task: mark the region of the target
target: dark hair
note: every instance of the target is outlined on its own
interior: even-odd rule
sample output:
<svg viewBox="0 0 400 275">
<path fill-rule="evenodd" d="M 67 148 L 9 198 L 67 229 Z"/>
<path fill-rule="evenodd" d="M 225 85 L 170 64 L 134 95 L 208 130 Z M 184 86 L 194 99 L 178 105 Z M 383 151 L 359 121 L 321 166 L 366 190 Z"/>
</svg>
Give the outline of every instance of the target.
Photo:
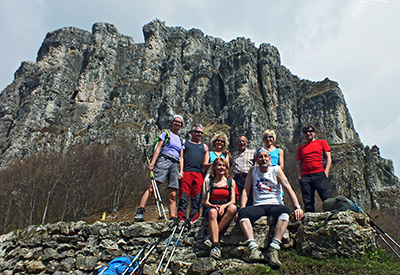
<svg viewBox="0 0 400 275">
<path fill-rule="evenodd" d="M 316 131 L 316 127 L 315 129 L 314 125 L 310 124 L 307 124 L 306 126 L 302 128 L 302 132 L 304 133 L 305 132 L 311 128 L 315 133 Z"/>
</svg>

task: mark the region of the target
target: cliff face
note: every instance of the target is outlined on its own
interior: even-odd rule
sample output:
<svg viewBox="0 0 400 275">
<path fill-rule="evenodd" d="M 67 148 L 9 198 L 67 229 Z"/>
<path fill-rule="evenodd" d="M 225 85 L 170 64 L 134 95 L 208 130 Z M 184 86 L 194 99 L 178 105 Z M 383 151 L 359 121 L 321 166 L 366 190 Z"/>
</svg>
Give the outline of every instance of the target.
<svg viewBox="0 0 400 275">
<path fill-rule="evenodd" d="M 249 39 L 239 38 L 229 42 L 207 36 L 198 29 L 186 30 L 180 27 L 169 27 L 156 19 L 143 27 L 145 43 L 135 43 L 133 39 L 119 33 L 114 25 L 96 22 L 91 33 L 77 28 L 65 28 L 48 33 L 39 51 L 36 62 L 23 62 L 15 74 L 15 80 L 0 94 L 0 162 L 3 167 L 12 161 L 44 149 L 63 151 L 73 144 L 82 143 L 111 144 L 126 136 L 144 148 L 152 143 L 160 129 L 167 128 L 172 114 L 181 114 L 185 119 L 185 126 L 182 133 L 187 133 L 192 123 L 203 123 L 207 139 L 216 132 L 223 131 L 229 136 L 233 151 L 236 137 L 240 134 L 246 134 L 252 147 L 262 146 L 262 132 L 268 128 L 276 130 L 278 142 L 285 151 L 285 171 L 292 183 L 296 183 L 295 163 L 296 149 L 303 141 L 300 129 L 309 122 L 315 124 L 318 130 L 317 137 L 326 139 L 332 148 L 333 165 L 331 179 L 332 189 L 353 199 L 364 209 L 394 209 L 398 214 L 400 202 L 393 197 L 398 194 L 399 182 L 393 172 L 392 162 L 381 158 L 377 147 L 364 147 L 354 127 L 342 93 L 337 83 L 326 79 L 317 83 L 300 79 L 281 64 L 278 50 L 273 45 L 261 44 L 258 49 Z"/>
</svg>

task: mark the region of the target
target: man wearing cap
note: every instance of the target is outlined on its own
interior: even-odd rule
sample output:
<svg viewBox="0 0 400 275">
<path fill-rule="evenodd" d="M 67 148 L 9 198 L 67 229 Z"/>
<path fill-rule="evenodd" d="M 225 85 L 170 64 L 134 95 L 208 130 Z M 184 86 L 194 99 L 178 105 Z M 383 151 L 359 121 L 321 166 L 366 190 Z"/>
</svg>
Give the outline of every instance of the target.
<svg viewBox="0 0 400 275">
<path fill-rule="evenodd" d="M 182 176 L 183 172 L 183 145 L 178 133 L 184 122 L 182 116 L 178 115 L 174 115 L 171 120 L 171 129 L 169 133 L 168 143 L 164 145 L 164 142 L 167 138 L 167 133 L 163 132 L 160 136 L 151 161 L 148 167 L 148 171 L 154 171 L 154 177 L 158 185 L 168 179 L 169 203 L 169 209 L 170 219 L 176 219 L 176 197 L 179 186 L 179 180 Z M 154 191 L 151 184 L 142 197 L 134 220 L 138 222 L 144 221 L 144 217 L 145 207 L 147 206 L 148 202 Z"/>
<path fill-rule="evenodd" d="M 309 124 L 302 129 L 306 142 L 306 143 L 300 146 L 297 151 L 297 171 L 305 208 L 305 212 L 315 212 L 315 191 L 317 191 L 322 201 L 324 201 L 332 197 L 330 185 L 328 180 L 329 172 L 331 165 L 331 150 L 327 142 L 323 139 L 319 140 L 315 139 L 316 130 L 313 125 Z"/>
<path fill-rule="evenodd" d="M 190 140 L 186 140 L 184 144 L 183 155 L 183 174 L 179 188 L 179 193 L 178 216 L 183 219 L 186 219 L 186 210 L 190 199 L 191 201 L 191 207 L 189 217 L 190 221 L 194 221 L 199 217 L 201 198 L 201 194 L 203 183 L 203 176 L 202 172 L 205 154 L 208 150 L 208 146 L 202 143 L 201 140 L 203 133 L 202 125 L 197 124 L 192 127 L 190 132 L 191 138 Z"/>
<path fill-rule="evenodd" d="M 289 219 L 290 211 L 288 207 L 283 204 L 280 185 L 282 186 L 285 192 L 291 199 L 295 208 L 294 213 L 296 220 L 302 219 L 304 215 L 299 203 L 296 195 L 286 177 L 284 173 L 279 166 L 270 166 L 271 157 L 267 149 L 262 147 L 256 151 L 255 160 L 258 165 L 251 168 L 246 179 L 245 187 L 243 191 L 240 203 L 241 208 L 239 211 L 238 216 L 241 228 L 245 236 L 248 246 L 250 254 L 249 261 L 260 261 L 264 259 L 264 256 L 258 247 L 254 237 L 252 224 L 263 216 L 272 216 L 276 218 L 277 222 L 275 226 L 274 237 L 268 249 L 267 258 L 269 264 L 273 267 L 279 268 L 281 264 L 278 257 L 278 253 L 283 236 L 287 228 Z M 253 188 L 253 205 L 245 207 L 248 199 L 248 195 L 252 186 Z"/>
</svg>

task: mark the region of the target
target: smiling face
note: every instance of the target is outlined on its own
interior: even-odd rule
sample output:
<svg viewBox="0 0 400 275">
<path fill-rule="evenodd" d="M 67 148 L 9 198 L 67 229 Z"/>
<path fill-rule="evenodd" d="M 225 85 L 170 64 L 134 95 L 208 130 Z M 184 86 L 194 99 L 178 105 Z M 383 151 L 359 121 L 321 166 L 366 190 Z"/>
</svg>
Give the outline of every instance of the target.
<svg viewBox="0 0 400 275">
<path fill-rule="evenodd" d="M 229 172 L 227 168 L 229 166 L 227 166 L 228 164 L 225 158 L 217 158 L 213 161 L 211 169 L 211 176 L 214 177 L 218 175 L 227 177 Z"/>
<path fill-rule="evenodd" d="M 192 142 L 199 143 L 202 137 L 203 133 L 203 129 L 201 127 L 197 126 L 195 127 L 194 128 L 194 129 L 190 131 L 192 132 L 190 132 L 192 137 L 191 140 Z"/>
<path fill-rule="evenodd" d="M 213 144 L 214 148 L 218 151 L 222 151 L 222 150 L 224 147 L 226 143 L 226 142 L 223 137 L 218 137 L 218 138 L 214 140 Z"/>
<path fill-rule="evenodd" d="M 316 133 L 314 129 L 310 127 L 311 128 L 305 129 L 304 128 L 303 134 L 305 138 L 308 141 L 306 142 L 310 142 L 316 139 L 315 138 Z"/>
<path fill-rule="evenodd" d="M 181 129 L 182 125 L 182 120 L 178 117 L 174 119 L 172 123 L 171 128 L 172 132 L 176 133 L 177 132 Z"/>
<path fill-rule="evenodd" d="M 267 147 L 271 146 L 273 144 L 274 140 L 275 140 L 273 135 L 270 133 L 268 133 L 263 136 L 263 141 Z"/>
<path fill-rule="evenodd" d="M 240 151 L 244 151 L 248 145 L 248 142 L 246 137 L 245 136 L 242 136 L 238 137 L 236 144 L 237 146 Z"/>
</svg>

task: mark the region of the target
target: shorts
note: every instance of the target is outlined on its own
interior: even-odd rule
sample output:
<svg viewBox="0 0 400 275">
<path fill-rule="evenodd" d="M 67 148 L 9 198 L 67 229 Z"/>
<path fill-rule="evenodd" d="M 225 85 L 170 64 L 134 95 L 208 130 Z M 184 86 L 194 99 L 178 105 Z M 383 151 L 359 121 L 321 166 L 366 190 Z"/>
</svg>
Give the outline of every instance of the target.
<svg viewBox="0 0 400 275">
<path fill-rule="evenodd" d="M 166 156 L 161 155 L 157 161 L 156 165 L 153 172 L 154 172 L 154 177 L 156 181 L 162 183 L 168 178 L 168 188 L 179 189 L 179 162 L 173 161 L 171 159 L 164 157 Z"/>
<path fill-rule="evenodd" d="M 217 209 L 213 207 L 209 207 L 204 209 L 203 210 L 203 215 L 202 213 L 203 218 L 207 219 L 208 221 L 208 216 L 211 209 Z M 224 214 L 220 216 L 219 214 L 218 216 L 218 223 L 226 213 L 229 207 L 229 206 L 225 208 Z"/>
</svg>

